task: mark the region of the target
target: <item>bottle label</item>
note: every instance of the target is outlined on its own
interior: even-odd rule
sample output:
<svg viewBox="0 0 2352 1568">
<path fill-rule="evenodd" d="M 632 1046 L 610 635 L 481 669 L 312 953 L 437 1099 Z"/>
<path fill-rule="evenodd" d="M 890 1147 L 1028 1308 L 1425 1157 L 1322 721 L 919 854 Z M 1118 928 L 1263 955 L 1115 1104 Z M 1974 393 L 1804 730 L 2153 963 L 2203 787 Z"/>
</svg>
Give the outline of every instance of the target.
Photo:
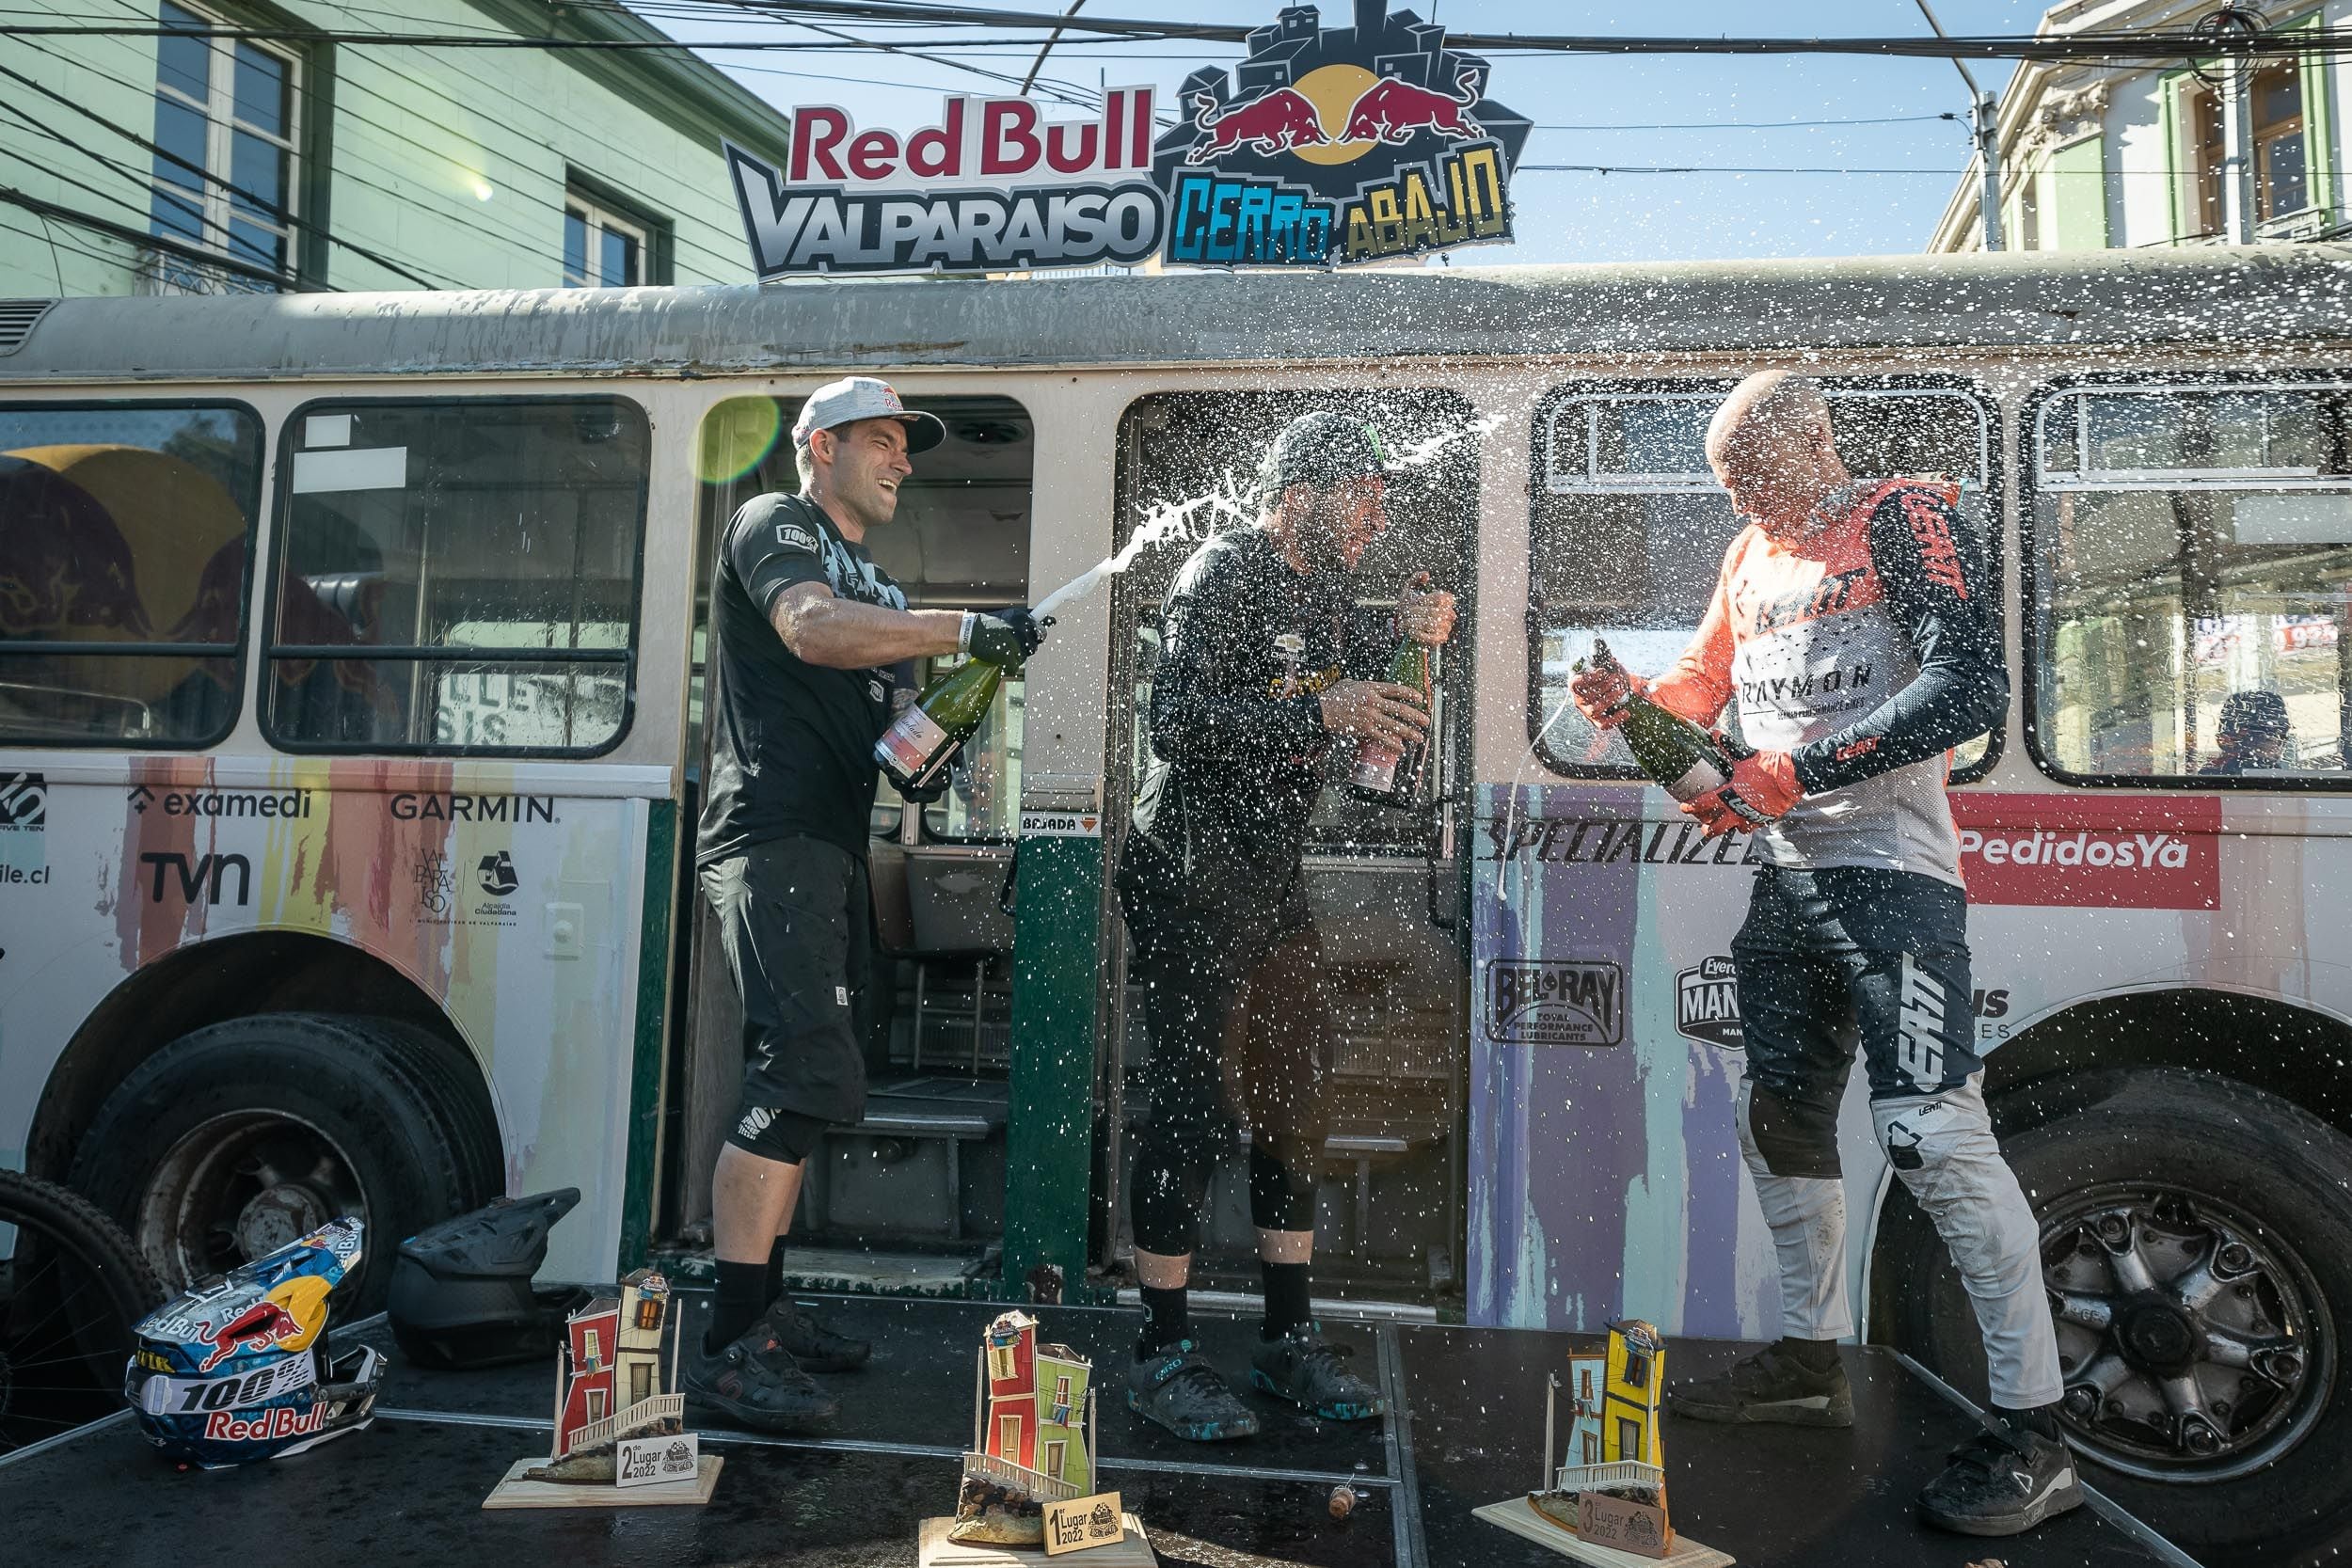
<svg viewBox="0 0 2352 1568">
<path fill-rule="evenodd" d="M 1688 801 L 1722 786 L 1726 781 L 1725 776 L 1704 757 L 1693 758 L 1692 766 L 1679 777 L 1663 784 L 1669 795 L 1678 801 Z"/>
<path fill-rule="evenodd" d="M 877 760 L 898 780 L 917 783 L 951 743 L 950 735 L 918 705 L 908 708 L 881 737 L 876 746 Z"/>
<path fill-rule="evenodd" d="M 1402 755 L 1401 748 L 1381 743 L 1366 742 L 1360 748 L 1351 782 L 1358 788 L 1386 794 L 1392 790 Z"/>
</svg>

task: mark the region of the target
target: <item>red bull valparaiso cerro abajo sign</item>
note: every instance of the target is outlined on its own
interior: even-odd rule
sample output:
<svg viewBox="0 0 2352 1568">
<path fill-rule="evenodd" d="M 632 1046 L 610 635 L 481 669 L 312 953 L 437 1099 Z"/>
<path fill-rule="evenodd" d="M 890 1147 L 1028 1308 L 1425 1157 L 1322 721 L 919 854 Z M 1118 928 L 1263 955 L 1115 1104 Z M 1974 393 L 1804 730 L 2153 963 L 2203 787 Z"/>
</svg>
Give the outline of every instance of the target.
<svg viewBox="0 0 2352 1568">
<path fill-rule="evenodd" d="M 1207 67 L 1187 77 L 1171 105 L 1152 87 L 1112 87 L 1092 118 L 1048 120 L 1030 99 L 950 95 L 936 121 L 910 132 L 858 126 L 846 109 L 796 107 L 784 170 L 729 143 L 724 149 L 760 279 L 820 274 L 1006 270 L 1160 261 L 1180 265 L 1325 266 L 1375 261 L 1513 238 L 1508 182 L 1531 124 L 1486 95 L 1490 68 L 1483 58 L 1445 48 L 1443 28 L 1377 0 L 1355 0 L 1351 26 L 1325 28 L 1314 6 L 1292 6 L 1248 36 L 1248 55 L 1231 71 Z"/>
</svg>

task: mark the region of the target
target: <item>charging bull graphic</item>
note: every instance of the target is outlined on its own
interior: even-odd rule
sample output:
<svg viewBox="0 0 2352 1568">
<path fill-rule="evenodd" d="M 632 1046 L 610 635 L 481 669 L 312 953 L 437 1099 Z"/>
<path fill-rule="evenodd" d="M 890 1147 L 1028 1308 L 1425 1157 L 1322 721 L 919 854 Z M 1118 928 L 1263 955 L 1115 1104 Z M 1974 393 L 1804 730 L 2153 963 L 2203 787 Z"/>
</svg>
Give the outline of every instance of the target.
<svg viewBox="0 0 2352 1568">
<path fill-rule="evenodd" d="M 1192 95 L 1197 110 L 1195 123 L 1204 135 L 1185 154 L 1187 164 L 1199 164 L 1246 145 L 1264 154 L 1299 146 L 1327 146 L 1331 139 L 1323 133 L 1316 105 L 1294 89 L 1280 87 L 1237 106 L 1220 109 L 1214 95 L 1204 92 Z"/>
<path fill-rule="evenodd" d="M 1378 0 L 1350 0 L 1348 25 L 1326 28 L 1314 5 L 1289 5 L 1249 37 L 1250 54 L 1234 67 L 1196 70 L 1179 89 L 1180 118 L 1161 130 L 1163 97 L 1149 86 L 1107 87 L 1091 117 L 1049 119 L 1030 99 L 948 95 L 932 124 L 866 128 L 840 106 L 796 105 L 782 164 L 730 142 L 722 146 L 760 280 L 809 275 L 1002 270 L 1143 262 L 1155 255 L 1169 264 L 1327 266 L 1398 259 L 1513 238 L 1508 179 L 1532 127 L 1527 119 L 1486 96 L 1487 61 L 1447 47 L 1444 28 Z"/>
<path fill-rule="evenodd" d="M 205 1338 L 212 1348 L 198 1366 L 199 1372 L 210 1372 L 224 1360 L 246 1351 L 272 1348 L 305 1335 L 305 1327 L 285 1307 L 275 1301 L 264 1299 L 234 1317 Z"/>
<path fill-rule="evenodd" d="M 1400 146 L 1409 142 L 1416 132 L 1428 131 L 1451 139 L 1470 140 L 1485 136 L 1484 127 L 1468 112 L 1478 101 L 1476 71 L 1465 70 L 1454 78 L 1464 93 L 1458 98 L 1394 78 L 1385 79 L 1364 92 L 1351 107 L 1343 137 L 1344 141 L 1375 140 Z"/>
</svg>

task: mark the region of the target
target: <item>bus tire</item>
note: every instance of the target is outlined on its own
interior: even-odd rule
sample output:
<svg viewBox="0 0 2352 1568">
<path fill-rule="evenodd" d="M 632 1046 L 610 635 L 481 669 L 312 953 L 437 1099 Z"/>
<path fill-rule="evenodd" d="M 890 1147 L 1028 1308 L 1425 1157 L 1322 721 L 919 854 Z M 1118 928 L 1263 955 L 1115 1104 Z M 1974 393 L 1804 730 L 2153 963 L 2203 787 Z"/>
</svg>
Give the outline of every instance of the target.
<svg viewBox="0 0 2352 1568">
<path fill-rule="evenodd" d="M 2162 1067 L 2075 1073 L 2026 1087 L 1994 1119 L 2023 1128 L 2002 1143 L 2040 1222 L 2044 1282 L 2050 1288 L 2068 1393 L 2059 1418 L 2091 1484 L 2169 1539 L 2234 1562 L 2281 1561 L 2352 1531 L 2352 1357 L 2344 1348 L 2352 1315 L 2352 1139 L 2279 1098 L 2215 1075 Z M 1888 1236 L 1874 1264 L 1915 1284 L 1892 1304 L 1898 1343 L 1980 1403 L 1986 1395 L 1985 1364 L 1974 1317 L 1942 1242 L 1915 1209 L 1891 1195 Z M 2233 1366 L 2247 1341 L 2275 1340 L 2291 1327 L 2293 1351 L 2259 1352 L 2255 1367 Z M 2184 1413 L 2176 1391 L 2185 1377 L 2198 1387 L 2204 1414 Z M 2129 1254 L 2146 1273 L 2133 1290 L 2115 1264 Z"/>
<path fill-rule="evenodd" d="M 371 1314 L 384 1304 L 398 1242 L 427 1225 L 476 1206 L 497 1194 L 498 1145 L 478 1113 L 468 1108 L 438 1041 L 410 1027 L 373 1019 L 282 1012 L 231 1020 L 192 1032 L 151 1055 L 106 1098 L 76 1150 L 72 1183 L 120 1222 L 164 1281 L 175 1289 L 275 1249 L 333 1216 L 358 1214 L 367 1228 L 362 1266 L 337 1292 L 337 1307 L 347 1318 Z"/>
</svg>

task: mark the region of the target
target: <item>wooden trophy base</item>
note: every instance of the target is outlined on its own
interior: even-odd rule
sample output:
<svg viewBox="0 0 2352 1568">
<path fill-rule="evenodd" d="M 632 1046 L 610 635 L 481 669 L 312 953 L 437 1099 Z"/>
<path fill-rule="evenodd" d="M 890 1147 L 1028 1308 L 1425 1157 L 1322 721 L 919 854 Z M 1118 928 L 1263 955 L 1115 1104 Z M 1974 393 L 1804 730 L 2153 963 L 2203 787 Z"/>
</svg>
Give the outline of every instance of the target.
<svg viewBox="0 0 2352 1568">
<path fill-rule="evenodd" d="M 483 1504 L 485 1510 L 529 1509 L 618 1508 L 707 1504 L 710 1500 L 723 1462 L 723 1457 L 706 1452 L 700 1455 L 695 1478 L 622 1487 L 606 1482 L 565 1483 L 525 1480 L 523 1472 L 549 1462 L 538 1455 L 516 1461 Z"/>
<path fill-rule="evenodd" d="M 1049 1559 L 1042 1546 L 1025 1547 L 949 1541 L 947 1532 L 957 1521 L 952 1517 L 935 1517 L 922 1521 L 918 1535 L 918 1568 L 1043 1568 L 1067 1564 L 1072 1568 L 1158 1568 L 1138 1516 L 1130 1512 L 1123 1514 L 1124 1535 L 1121 1541 L 1069 1551 Z"/>
<path fill-rule="evenodd" d="M 1736 1560 L 1728 1554 L 1694 1541 L 1677 1531 L 1672 1551 L 1662 1558 L 1652 1558 L 1584 1541 L 1539 1513 L 1524 1496 L 1473 1509 L 1473 1515 L 1575 1560 L 1603 1568 L 1728 1568 Z"/>
</svg>

